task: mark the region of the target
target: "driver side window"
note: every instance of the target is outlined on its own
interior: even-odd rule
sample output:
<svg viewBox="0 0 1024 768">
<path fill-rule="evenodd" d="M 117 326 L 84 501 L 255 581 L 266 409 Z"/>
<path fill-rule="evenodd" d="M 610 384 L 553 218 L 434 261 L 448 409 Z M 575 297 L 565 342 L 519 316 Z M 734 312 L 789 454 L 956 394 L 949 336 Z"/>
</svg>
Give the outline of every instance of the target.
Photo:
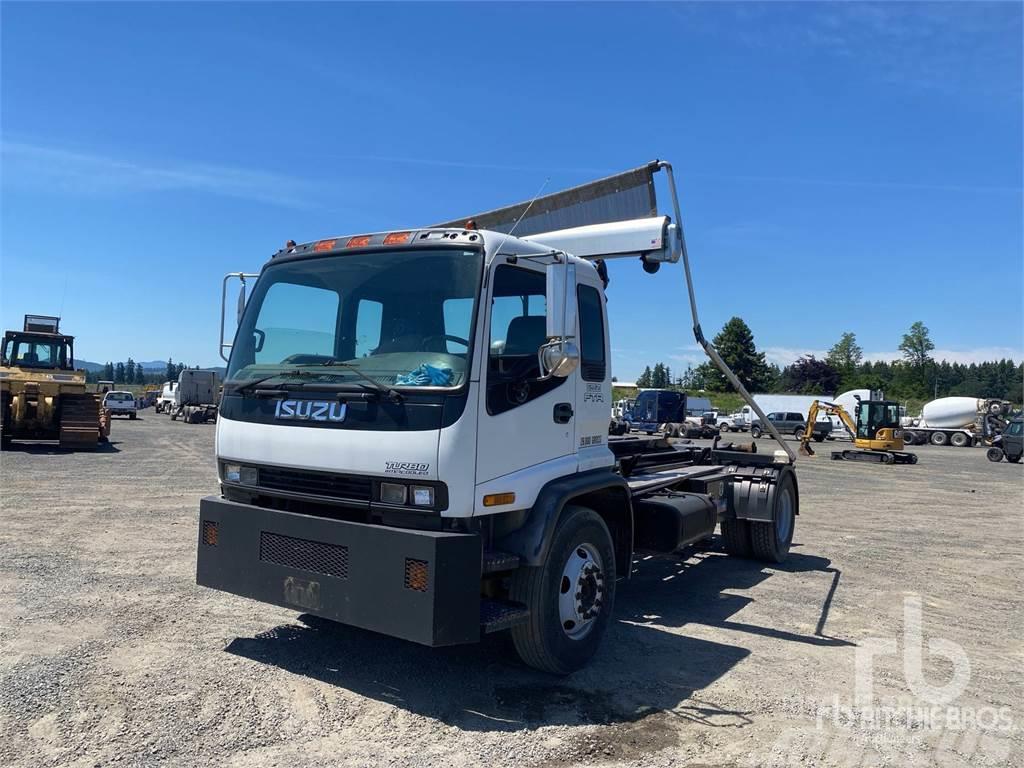
<svg viewBox="0 0 1024 768">
<path fill-rule="evenodd" d="M 487 408 L 491 414 L 498 414 L 524 404 L 549 391 L 566 380 L 555 377 L 539 383 L 538 349 L 546 342 L 546 281 L 544 272 L 508 265 L 501 265 L 496 268 L 492 294 L 488 364 Z"/>
</svg>

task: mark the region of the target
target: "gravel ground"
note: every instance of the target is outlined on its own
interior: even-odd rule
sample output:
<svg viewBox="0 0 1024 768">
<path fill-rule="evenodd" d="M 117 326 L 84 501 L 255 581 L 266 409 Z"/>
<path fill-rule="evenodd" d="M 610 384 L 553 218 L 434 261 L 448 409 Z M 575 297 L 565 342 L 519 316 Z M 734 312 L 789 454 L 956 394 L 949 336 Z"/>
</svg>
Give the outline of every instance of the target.
<svg viewBox="0 0 1024 768">
<path fill-rule="evenodd" d="M 919 447 L 916 467 L 882 467 L 828 461 L 828 448 L 799 463 L 802 509 L 791 559 L 777 569 L 725 556 L 717 547 L 639 562 L 635 579 L 619 586 L 615 620 L 593 665 L 565 680 L 548 677 L 513 662 L 500 636 L 475 646 L 433 650 L 196 587 L 194 577 L 198 500 L 216 489 L 212 425 L 186 425 L 146 411 L 137 422 L 116 420 L 109 449 L 71 455 L 40 446 L 3 453 L 0 540 L 0 735 L 0 766 L 213 765 L 298 766 L 829 765 L 1024 765 L 1021 725 L 1024 466 L 988 463 L 981 449 Z M 894 645 L 857 674 L 856 658 L 887 638 Z M 851 711 L 858 681 L 873 707 Z M 936 710 L 947 727 L 933 728 Z"/>
</svg>

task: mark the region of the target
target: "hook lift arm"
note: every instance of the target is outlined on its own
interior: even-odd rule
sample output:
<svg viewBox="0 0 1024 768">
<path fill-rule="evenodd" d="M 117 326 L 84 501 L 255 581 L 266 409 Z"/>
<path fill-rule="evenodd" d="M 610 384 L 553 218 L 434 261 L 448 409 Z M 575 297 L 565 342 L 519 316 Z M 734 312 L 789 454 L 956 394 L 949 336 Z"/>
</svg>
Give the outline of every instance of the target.
<svg viewBox="0 0 1024 768">
<path fill-rule="evenodd" d="M 711 342 L 705 338 L 699 320 L 688 254 L 685 241 L 683 225 L 673 172 L 671 164 L 665 161 L 657 161 L 657 166 L 666 171 L 679 241 L 684 269 L 695 339 L 716 366 L 761 420 L 761 424 L 772 436 L 781 447 L 793 464 L 796 460 L 796 455 L 783 439 L 781 435 L 736 376 L 721 357 Z"/>
</svg>

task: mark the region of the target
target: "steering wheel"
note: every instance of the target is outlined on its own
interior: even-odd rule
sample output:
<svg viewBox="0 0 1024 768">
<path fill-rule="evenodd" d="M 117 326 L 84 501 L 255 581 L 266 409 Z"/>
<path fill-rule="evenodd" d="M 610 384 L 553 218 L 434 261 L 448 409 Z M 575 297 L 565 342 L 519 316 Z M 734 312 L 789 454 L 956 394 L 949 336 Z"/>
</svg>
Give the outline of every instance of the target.
<svg viewBox="0 0 1024 768">
<path fill-rule="evenodd" d="M 449 334 L 436 334 L 425 337 L 422 344 L 426 347 L 430 341 L 437 339 L 445 341 L 451 341 L 465 346 L 468 351 L 469 345 L 468 339 Z"/>
</svg>

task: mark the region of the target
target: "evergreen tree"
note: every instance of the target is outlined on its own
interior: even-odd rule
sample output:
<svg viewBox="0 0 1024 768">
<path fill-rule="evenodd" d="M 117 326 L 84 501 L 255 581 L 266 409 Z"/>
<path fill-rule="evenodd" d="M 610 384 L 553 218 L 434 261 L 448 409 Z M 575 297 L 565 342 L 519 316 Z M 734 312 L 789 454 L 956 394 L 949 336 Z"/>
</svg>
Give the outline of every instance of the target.
<svg viewBox="0 0 1024 768">
<path fill-rule="evenodd" d="M 125 383 L 132 384 L 136 383 L 136 365 L 133 359 L 129 357 L 125 365 Z"/>
<path fill-rule="evenodd" d="M 122 362 L 118 362 L 115 367 L 113 381 L 118 384 L 121 384 L 125 382 L 125 373 L 126 373 L 124 364 Z"/>
<path fill-rule="evenodd" d="M 744 386 L 751 392 L 762 392 L 767 390 L 772 383 L 770 371 L 763 353 L 757 352 L 752 331 L 740 317 L 733 317 L 724 325 L 722 330 L 714 339 L 714 345 L 723 359 Z M 700 365 L 699 371 L 706 388 L 715 391 L 733 391 L 733 387 L 711 361 Z"/>
<path fill-rule="evenodd" d="M 167 363 L 165 371 L 165 381 L 171 381 L 176 379 L 176 368 L 171 358 L 169 356 Z"/>
<path fill-rule="evenodd" d="M 108 361 L 104 366 L 102 378 L 106 381 L 113 381 L 114 377 L 114 367 L 113 363 Z"/>
<path fill-rule="evenodd" d="M 646 366 L 643 372 L 636 382 L 637 388 L 651 388 L 652 372 L 650 366 Z"/>
<path fill-rule="evenodd" d="M 861 363 L 863 356 L 863 349 L 857 344 L 854 332 L 844 332 L 839 340 L 829 351 L 825 361 L 839 373 L 844 382 L 851 381 Z"/>
</svg>

